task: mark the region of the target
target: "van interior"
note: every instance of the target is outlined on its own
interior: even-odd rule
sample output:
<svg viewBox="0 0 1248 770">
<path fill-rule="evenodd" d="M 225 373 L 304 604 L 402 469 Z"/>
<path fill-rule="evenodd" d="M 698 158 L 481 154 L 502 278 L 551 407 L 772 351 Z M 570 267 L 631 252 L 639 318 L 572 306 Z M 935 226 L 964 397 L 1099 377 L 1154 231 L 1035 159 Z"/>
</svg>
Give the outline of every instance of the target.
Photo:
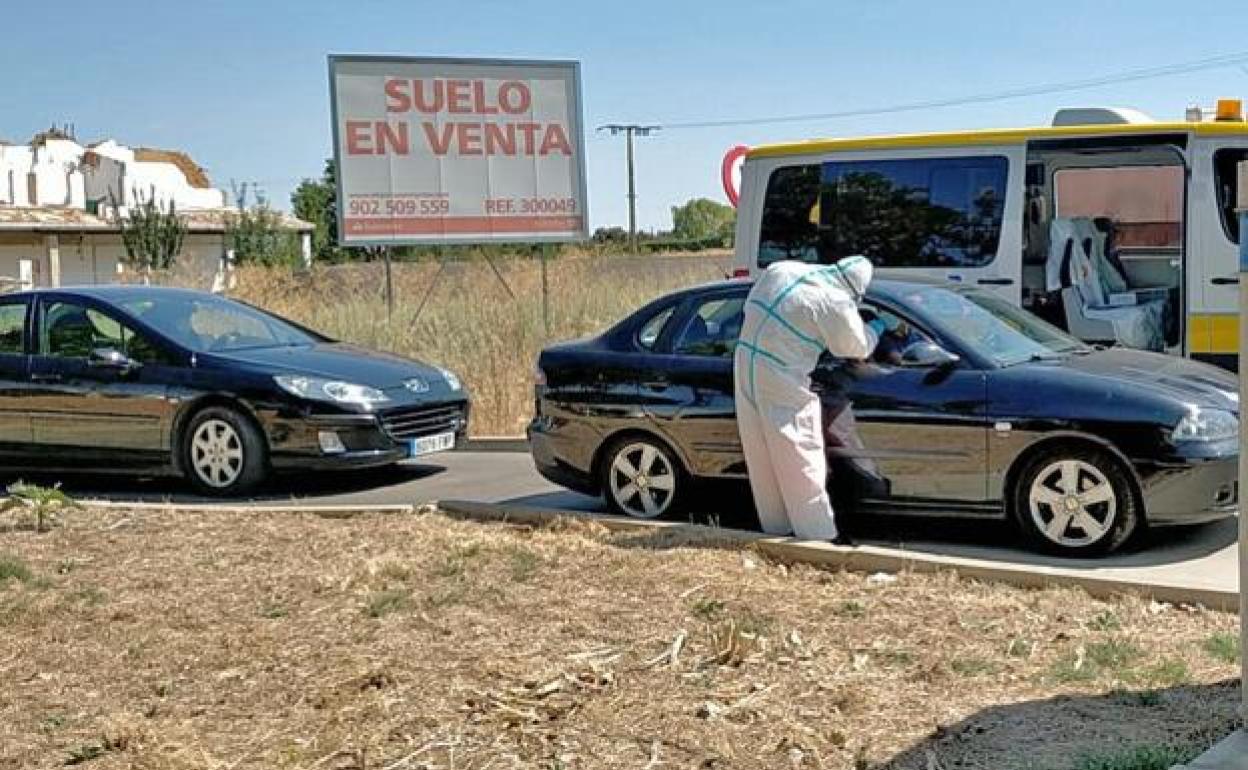
<svg viewBox="0 0 1248 770">
<path fill-rule="evenodd" d="M 1034 142 L 1028 147 L 1024 212 L 1023 304 L 1033 312 L 1087 342 L 1181 353 L 1185 319 L 1183 301 L 1186 170 L 1182 136 L 1109 140 L 1062 140 Z"/>
</svg>

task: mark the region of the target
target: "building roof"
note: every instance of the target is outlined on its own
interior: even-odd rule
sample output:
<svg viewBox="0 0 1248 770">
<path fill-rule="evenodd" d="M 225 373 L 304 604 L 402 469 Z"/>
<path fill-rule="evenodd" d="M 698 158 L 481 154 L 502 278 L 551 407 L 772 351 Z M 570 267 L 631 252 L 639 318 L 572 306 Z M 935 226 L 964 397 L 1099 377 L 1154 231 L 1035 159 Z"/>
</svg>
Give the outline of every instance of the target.
<svg viewBox="0 0 1248 770">
<path fill-rule="evenodd" d="M 0 232 L 40 232 L 45 233 L 84 232 L 119 232 L 119 228 L 111 221 L 75 208 L 51 206 L 31 207 L 19 207 L 0 205 Z M 186 209 L 177 211 L 185 223 L 189 233 L 224 233 L 229 219 L 238 210 L 231 208 L 214 209 Z M 299 232 L 309 232 L 315 229 L 314 225 L 283 212 L 275 212 L 283 229 Z"/>
<path fill-rule="evenodd" d="M 206 189 L 211 187 L 211 183 L 204 169 L 194 162 L 187 153 L 181 151 L 139 147 L 134 149 L 135 160 L 139 162 L 165 162 L 174 165 L 182 172 L 190 186 L 194 188 Z"/>
<path fill-rule="evenodd" d="M 750 149 L 747 157 L 752 159 L 829 152 L 917 147 L 938 147 L 1021 144 L 1033 140 L 1069 138 L 1189 133 L 1197 135 L 1236 135 L 1248 137 L 1248 122 L 1160 122 L 1071 126 L 1048 126 L 1025 128 L 999 129 L 818 139 L 761 145 Z"/>
</svg>

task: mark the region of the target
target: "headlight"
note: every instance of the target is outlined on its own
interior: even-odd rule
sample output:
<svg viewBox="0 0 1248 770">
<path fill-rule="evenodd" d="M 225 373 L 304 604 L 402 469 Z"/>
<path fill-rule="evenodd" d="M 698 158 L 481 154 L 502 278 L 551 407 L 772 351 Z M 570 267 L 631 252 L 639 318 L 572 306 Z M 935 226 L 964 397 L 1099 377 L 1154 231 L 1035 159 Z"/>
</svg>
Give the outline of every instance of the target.
<svg viewBox="0 0 1248 770">
<path fill-rule="evenodd" d="M 462 388 L 462 384 L 457 375 L 447 369 L 440 367 L 437 368 L 445 380 L 449 388 L 453 391 L 460 391 Z"/>
<path fill-rule="evenodd" d="M 1172 433 L 1173 442 L 1213 442 L 1238 438 L 1239 424 L 1235 415 L 1227 411 L 1192 407 L 1188 414 L 1179 421 Z"/>
<path fill-rule="evenodd" d="M 302 398 L 368 406 L 390 401 L 388 397 L 378 389 L 353 383 L 296 375 L 282 375 L 273 377 L 276 384 L 286 392 Z"/>
</svg>

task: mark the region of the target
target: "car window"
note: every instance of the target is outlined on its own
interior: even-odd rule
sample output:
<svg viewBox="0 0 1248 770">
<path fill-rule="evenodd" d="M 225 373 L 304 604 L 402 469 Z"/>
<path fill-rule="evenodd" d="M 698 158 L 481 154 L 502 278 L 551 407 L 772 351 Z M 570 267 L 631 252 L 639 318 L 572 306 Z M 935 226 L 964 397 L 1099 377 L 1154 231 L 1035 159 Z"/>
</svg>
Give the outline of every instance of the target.
<svg viewBox="0 0 1248 770">
<path fill-rule="evenodd" d="M 887 310 L 876 306 L 866 305 L 859 310 L 864 323 L 876 333 L 878 341 L 871 357 L 873 361 L 883 364 L 897 365 L 901 363 L 904 351 L 918 342 L 933 342 L 928 335 L 917 329 L 906 320 Z"/>
<path fill-rule="evenodd" d="M 77 303 L 67 302 L 52 302 L 45 307 L 40 334 L 40 349 L 44 355 L 60 358 L 87 359 L 93 350 L 115 350 L 138 362 L 147 364 L 165 362 L 164 353 L 142 334 L 104 313 Z"/>
<path fill-rule="evenodd" d="M 20 355 L 24 353 L 24 333 L 28 304 L 24 302 L 20 303 L 10 303 L 0 305 L 0 354 Z"/>
<path fill-rule="evenodd" d="M 673 346 L 673 352 L 677 354 L 716 357 L 731 357 L 743 322 L 744 297 L 718 297 L 702 302 L 690 316 Z"/>
<path fill-rule="evenodd" d="M 654 315 L 640 327 L 636 337 L 637 342 L 643 349 L 652 350 L 660 337 L 664 328 L 674 312 L 674 306 L 668 306 Z"/>
<path fill-rule="evenodd" d="M 125 310 L 176 343 L 197 352 L 225 352 L 265 348 L 308 345 L 316 344 L 324 339 L 283 320 L 243 304 L 220 298 L 203 296 L 191 298 L 179 297 L 141 297 L 120 303 Z"/>
</svg>

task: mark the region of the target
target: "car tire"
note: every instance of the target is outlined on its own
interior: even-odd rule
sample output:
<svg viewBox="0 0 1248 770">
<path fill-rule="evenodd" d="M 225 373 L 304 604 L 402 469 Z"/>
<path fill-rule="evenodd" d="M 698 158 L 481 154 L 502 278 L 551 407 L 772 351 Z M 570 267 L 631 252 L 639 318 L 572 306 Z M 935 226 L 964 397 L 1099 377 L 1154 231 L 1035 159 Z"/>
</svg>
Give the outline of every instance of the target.
<svg viewBox="0 0 1248 770">
<path fill-rule="evenodd" d="M 681 512 L 689 483 L 688 477 L 676 456 L 663 442 L 646 436 L 630 435 L 614 440 L 604 451 L 600 467 L 600 483 L 603 496 L 608 506 L 614 513 L 640 519 L 658 519 Z"/>
<path fill-rule="evenodd" d="M 225 407 L 213 406 L 201 410 L 190 419 L 183 434 L 181 464 L 185 477 L 200 494 L 217 497 L 226 497 L 244 495 L 254 490 L 263 482 L 268 472 L 267 446 L 260 432 L 251 420 L 236 410 Z"/>
<path fill-rule="evenodd" d="M 1083 445 L 1072 444 L 1059 446 L 1040 451 L 1027 460 L 1016 476 L 1011 495 L 1012 510 L 1016 521 L 1027 540 L 1038 550 L 1067 557 L 1094 557 L 1112 552 L 1128 541 L 1142 525 L 1144 518 L 1131 476 L 1120 460 L 1108 451 Z"/>
</svg>

